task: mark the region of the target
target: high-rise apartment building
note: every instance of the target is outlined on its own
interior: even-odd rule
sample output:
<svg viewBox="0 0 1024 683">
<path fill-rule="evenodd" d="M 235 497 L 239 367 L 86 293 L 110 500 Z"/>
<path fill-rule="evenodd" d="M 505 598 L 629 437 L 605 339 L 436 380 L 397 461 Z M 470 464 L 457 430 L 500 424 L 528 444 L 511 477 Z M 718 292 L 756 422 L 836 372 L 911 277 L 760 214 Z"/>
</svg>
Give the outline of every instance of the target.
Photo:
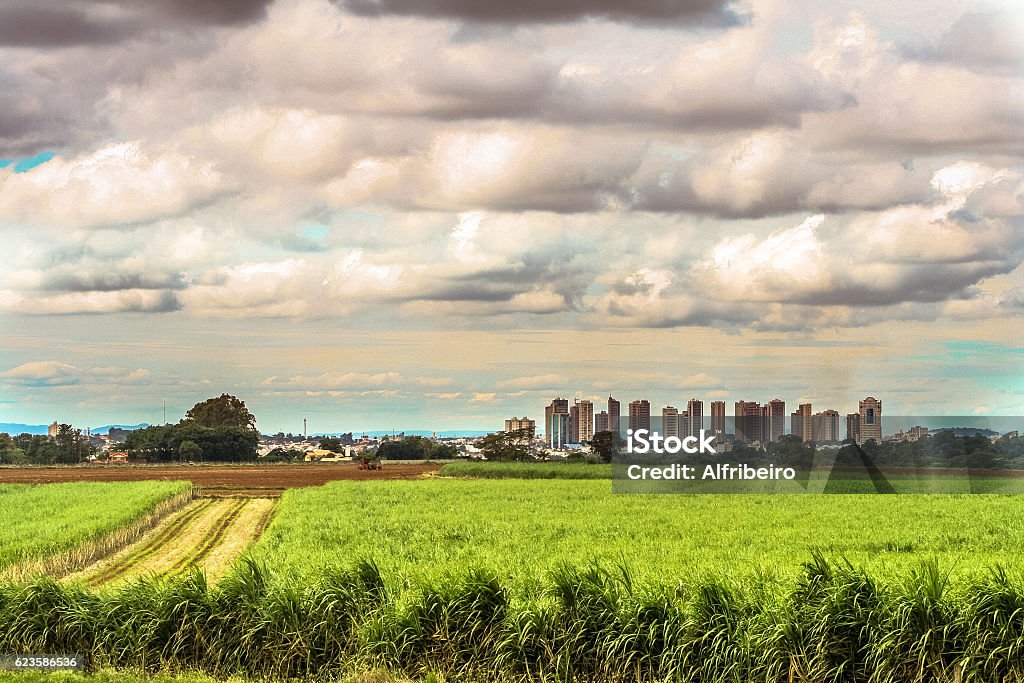
<svg viewBox="0 0 1024 683">
<path fill-rule="evenodd" d="M 569 441 L 568 429 L 569 425 L 569 412 L 568 399 L 556 398 L 545 409 L 545 440 L 549 448 L 558 449 L 564 448 Z"/>
<path fill-rule="evenodd" d="M 650 404 L 648 400 L 641 399 L 630 402 L 629 407 L 629 428 L 634 430 L 643 429 L 650 430 Z"/>
<path fill-rule="evenodd" d="M 578 413 L 577 418 L 578 443 L 588 443 L 592 441 L 594 432 L 594 407 L 592 402 L 588 400 L 582 400 L 577 402 Z"/>
<path fill-rule="evenodd" d="M 851 440 L 857 443 L 861 443 L 860 436 L 860 413 L 851 413 L 846 415 L 846 439 Z"/>
<path fill-rule="evenodd" d="M 735 403 L 736 439 L 740 441 L 753 442 L 757 441 L 764 442 L 776 440 L 785 433 L 785 402 L 780 399 L 774 399 L 763 405 L 756 402 L 739 401 Z"/>
<path fill-rule="evenodd" d="M 570 443 L 568 430 L 569 430 L 569 413 L 553 413 L 549 421 L 549 429 L 546 440 L 547 445 L 553 449 L 559 450 L 563 449 Z"/>
<path fill-rule="evenodd" d="M 620 402 L 609 395 L 607 405 L 607 409 L 609 424 L 609 430 L 616 433 L 621 432 L 620 417 Z"/>
<path fill-rule="evenodd" d="M 882 443 L 882 402 L 870 396 L 859 402 L 860 430 L 860 439 L 857 443 L 863 443 L 869 440 L 874 440 L 878 443 Z"/>
<path fill-rule="evenodd" d="M 814 414 L 812 418 L 811 439 L 816 443 L 836 443 L 841 441 L 840 426 L 840 416 L 838 411 L 830 409 Z"/>
<path fill-rule="evenodd" d="M 793 412 L 791 416 L 791 433 L 800 438 L 804 443 L 813 440 L 812 434 L 813 430 L 812 417 L 812 407 L 810 403 L 805 404 L 800 404 L 797 411 Z"/>
<path fill-rule="evenodd" d="M 696 398 L 692 398 L 688 401 L 686 410 L 687 418 L 685 432 L 685 436 L 700 436 L 700 431 L 703 427 L 704 409 L 704 405 L 702 400 Z"/>
<path fill-rule="evenodd" d="M 762 407 L 758 402 L 738 401 L 734 403 L 735 428 L 737 441 L 752 442 L 761 440 L 763 430 Z"/>
<path fill-rule="evenodd" d="M 780 399 L 773 399 L 767 405 L 767 422 L 764 426 L 765 430 L 763 441 L 777 441 L 785 432 L 785 402 Z"/>
<path fill-rule="evenodd" d="M 662 424 L 661 433 L 666 438 L 670 437 L 675 437 L 679 438 L 683 436 L 680 431 L 679 410 L 672 406 L 667 406 L 662 409 Z"/>
<path fill-rule="evenodd" d="M 573 444 L 577 444 L 581 443 L 580 436 L 580 412 L 578 403 L 574 403 L 569 409 L 568 441 Z"/>
<path fill-rule="evenodd" d="M 609 423 L 609 416 L 607 411 L 601 411 L 595 415 L 595 428 L 594 426 L 595 433 L 605 431 L 609 431 L 610 428 Z"/>
<path fill-rule="evenodd" d="M 525 416 L 521 418 L 515 417 L 505 420 L 505 425 L 504 432 L 510 432 L 524 430 L 528 430 L 528 432 L 531 437 L 536 434 L 536 424 L 535 420 L 530 419 Z"/>
<path fill-rule="evenodd" d="M 724 437 L 726 430 L 726 408 L 725 401 L 721 400 L 711 401 L 710 411 L 711 409 L 711 428 L 719 438 Z"/>
</svg>

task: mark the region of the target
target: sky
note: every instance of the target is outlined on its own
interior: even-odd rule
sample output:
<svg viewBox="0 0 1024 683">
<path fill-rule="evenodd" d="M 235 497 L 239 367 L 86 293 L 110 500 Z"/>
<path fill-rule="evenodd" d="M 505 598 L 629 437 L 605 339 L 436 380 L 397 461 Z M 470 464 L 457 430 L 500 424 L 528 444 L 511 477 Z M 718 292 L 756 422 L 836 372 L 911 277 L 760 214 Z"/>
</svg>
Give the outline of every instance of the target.
<svg viewBox="0 0 1024 683">
<path fill-rule="evenodd" d="M 194 403 L 227 391 L 247 401 L 262 431 L 339 431 L 381 429 L 499 429 L 513 414 L 542 419 L 544 405 L 557 396 L 684 406 L 687 400 L 783 400 L 849 412 L 868 394 L 881 398 L 886 413 L 905 415 L 1024 415 L 1024 15 L 1015 2 L 749 0 L 551 0 L 510 3 L 467 0 L 142 0 L 10 0 L 0 13 L 0 422 L 122 424 L 179 419 Z"/>
</svg>

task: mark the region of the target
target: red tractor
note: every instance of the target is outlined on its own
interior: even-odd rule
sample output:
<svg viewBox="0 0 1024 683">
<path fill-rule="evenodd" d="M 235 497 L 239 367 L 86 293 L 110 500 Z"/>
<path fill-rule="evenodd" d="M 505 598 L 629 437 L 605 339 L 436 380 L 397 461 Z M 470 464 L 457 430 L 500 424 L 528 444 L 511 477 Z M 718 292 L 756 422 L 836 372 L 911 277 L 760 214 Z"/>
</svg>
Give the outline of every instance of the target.
<svg viewBox="0 0 1024 683">
<path fill-rule="evenodd" d="M 382 465 L 379 459 L 371 459 L 365 455 L 359 458 L 358 469 L 363 470 L 382 470 Z"/>
</svg>

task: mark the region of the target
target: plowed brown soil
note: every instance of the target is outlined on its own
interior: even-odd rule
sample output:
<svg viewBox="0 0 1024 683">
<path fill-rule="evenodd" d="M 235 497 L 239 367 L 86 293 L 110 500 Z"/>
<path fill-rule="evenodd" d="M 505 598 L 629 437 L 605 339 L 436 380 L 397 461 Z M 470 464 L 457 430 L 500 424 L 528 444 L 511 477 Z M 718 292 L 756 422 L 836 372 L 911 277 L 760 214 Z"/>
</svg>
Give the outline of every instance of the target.
<svg viewBox="0 0 1024 683">
<path fill-rule="evenodd" d="M 273 490 L 320 485 L 337 480 L 390 480 L 415 479 L 438 471 L 442 465 L 430 463 L 386 464 L 380 471 L 360 470 L 355 463 L 291 465 L 92 465 L 49 467 L 0 467 L 0 483 L 44 483 L 82 481 L 115 482 L 153 480 L 176 481 L 191 481 L 196 487 L 213 493 L 217 490 L 232 489 L 246 490 L 252 496 L 274 496 Z"/>
</svg>

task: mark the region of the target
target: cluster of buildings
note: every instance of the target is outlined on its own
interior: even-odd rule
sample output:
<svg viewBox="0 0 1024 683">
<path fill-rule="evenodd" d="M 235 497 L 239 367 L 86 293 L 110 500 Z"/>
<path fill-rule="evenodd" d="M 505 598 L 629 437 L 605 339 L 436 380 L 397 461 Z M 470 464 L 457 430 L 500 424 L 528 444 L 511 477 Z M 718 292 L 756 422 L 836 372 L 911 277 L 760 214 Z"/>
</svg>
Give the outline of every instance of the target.
<svg viewBox="0 0 1024 683">
<path fill-rule="evenodd" d="M 922 426 L 915 426 L 903 431 L 899 431 L 893 435 L 893 441 L 915 442 L 927 436 L 929 436 L 930 432 L 929 428 Z"/>
<path fill-rule="evenodd" d="M 880 400 L 870 396 L 859 402 L 858 411 L 846 415 L 844 436 L 842 415 L 832 408 L 814 413 L 811 403 L 802 404 L 787 417 L 785 400 L 775 398 L 763 404 L 755 401 L 735 401 L 732 418 L 726 415 L 726 401 L 711 400 L 709 413 L 705 413 L 705 401 L 692 397 L 682 410 L 670 405 L 662 408 L 660 425 L 656 425 L 654 430 L 666 437 L 699 436 L 701 429 L 712 431 L 720 441 L 738 441 L 748 443 L 764 443 L 774 441 L 786 433 L 799 436 L 803 442 L 838 443 L 845 439 L 851 439 L 860 444 L 869 440 L 882 441 L 882 405 Z M 603 410 L 595 413 L 594 403 L 588 400 L 556 398 L 544 409 L 543 444 L 550 449 L 561 450 L 589 443 L 596 432 L 652 429 L 651 406 L 647 399 L 630 401 L 624 416 L 619 401 L 610 395 Z M 535 419 L 514 417 L 505 421 L 505 431 L 528 430 L 531 435 L 538 435 Z"/>
</svg>

